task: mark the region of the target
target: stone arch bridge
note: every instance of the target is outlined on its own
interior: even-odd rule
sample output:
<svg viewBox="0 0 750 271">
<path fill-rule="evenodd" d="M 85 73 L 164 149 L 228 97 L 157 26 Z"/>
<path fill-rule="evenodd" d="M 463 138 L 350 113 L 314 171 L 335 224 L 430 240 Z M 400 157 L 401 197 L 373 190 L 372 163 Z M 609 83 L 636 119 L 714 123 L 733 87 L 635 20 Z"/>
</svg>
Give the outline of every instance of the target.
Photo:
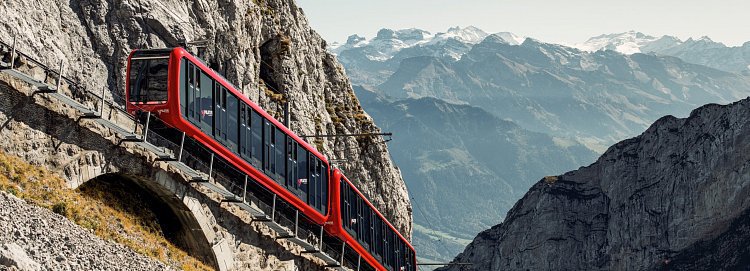
<svg viewBox="0 0 750 271">
<path fill-rule="evenodd" d="M 132 119 L 117 105 L 110 102 L 104 96 L 107 91 L 96 93 L 84 90 L 63 76 L 64 67 L 53 69 L 16 51 L 14 46 L 0 42 L 0 150 L 57 173 L 66 180 L 69 188 L 76 188 L 98 178 L 118 179 L 137 185 L 157 198 L 179 223 L 175 234 L 189 253 L 219 270 L 251 269 L 256 270 L 323 270 L 327 268 L 344 269 L 340 252 L 346 245 L 327 243 L 322 230 L 304 224 L 298 214 L 281 211 L 283 204 L 274 197 L 271 203 L 248 191 L 246 180 L 244 187 L 235 186 L 226 188 L 222 184 L 219 161 L 198 159 L 196 154 L 183 153 L 184 139 L 178 144 L 164 138 L 149 128 L 150 116 L 145 123 Z"/>
</svg>

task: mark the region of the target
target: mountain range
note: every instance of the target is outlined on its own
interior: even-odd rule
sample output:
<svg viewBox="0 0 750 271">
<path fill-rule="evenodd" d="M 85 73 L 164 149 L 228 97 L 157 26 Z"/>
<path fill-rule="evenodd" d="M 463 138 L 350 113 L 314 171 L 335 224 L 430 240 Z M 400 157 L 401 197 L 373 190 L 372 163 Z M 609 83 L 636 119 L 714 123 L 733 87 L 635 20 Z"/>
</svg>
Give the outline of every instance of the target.
<svg viewBox="0 0 750 271">
<path fill-rule="evenodd" d="M 518 45 L 519 36 L 505 33 L 488 35 L 478 44 L 475 39 L 453 38 L 441 39 L 442 43 L 429 43 L 439 35 L 427 36 L 425 31 L 411 29 L 400 31 L 381 30 L 379 36 L 369 41 L 339 46 L 338 55 L 353 83 L 370 86 L 382 93 L 395 98 L 435 97 L 454 103 L 462 103 L 478 106 L 501 118 L 520 123 L 527 129 L 576 139 L 595 151 L 601 152 L 610 144 L 638 133 L 659 117 L 669 114 L 684 115 L 697 106 L 710 102 L 729 102 L 746 97 L 750 88 L 750 76 L 689 63 L 675 57 L 644 54 L 625 55 L 612 50 L 585 51 L 556 44 L 546 43 L 528 38 Z M 456 43 L 466 48 L 459 59 L 443 53 L 456 48 Z M 482 33 L 475 28 L 468 27 L 463 30 L 473 33 Z M 386 35 L 382 33 L 423 33 L 419 35 L 405 34 Z M 469 36 L 453 33 L 455 37 Z M 403 36 L 410 38 L 397 42 Z M 452 32 L 461 30 L 453 27 Z M 420 41 L 415 36 L 424 37 Z"/>
<path fill-rule="evenodd" d="M 707 103 L 729 103 L 750 95 L 750 75 L 693 63 L 670 55 L 611 50 L 624 35 L 601 37 L 580 48 L 549 43 L 509 33 L 490 34 L 474 27 L 456 28 L 435 35 L 420 29 L 382 30 L 372 40 L 353 35 L 347 43 L 330 47 L 344 66 L 353 84 L 363 107 L 382 128 L 395 132 L 392 155 L 400 168 L 413 197 L 415 225 L 414 243 L 422 256 L 432 260 L 443 260 L 482 228 L 499 222 L 533 182 L 557 169 L 562 172 L 587 164 L 614 143 L 641 133 L 654 121 L 665 115 L 686 116 L 692 109 Z M 633 33 L 639 49 L 654 48 L 664 51 L 670 48 L 643 34 Z M 696 41 L 679 42 L 683 48 L 703 48 L 685 45 Z"/>
<path fill-rule="evenodd" d="M 652 36 L 634 31 L 621 33 L 601 35 L 590 39 L 584 42 L 573 46 L 579 49 L 591 52 L 602 50 L 613 50 L 625 54 L 645 53 L 668 56 L 674 56 L 691 63 L 703 65 L 717 69 L 731 72 L 750 73 L 750 41 L 740 46 L 731 47 L 719 42 L 716 42 L 705 36 L 697 39 L 690 38 L 683 41 L 676 37 L 665 35 L 661 37 Z"/>
</svg>

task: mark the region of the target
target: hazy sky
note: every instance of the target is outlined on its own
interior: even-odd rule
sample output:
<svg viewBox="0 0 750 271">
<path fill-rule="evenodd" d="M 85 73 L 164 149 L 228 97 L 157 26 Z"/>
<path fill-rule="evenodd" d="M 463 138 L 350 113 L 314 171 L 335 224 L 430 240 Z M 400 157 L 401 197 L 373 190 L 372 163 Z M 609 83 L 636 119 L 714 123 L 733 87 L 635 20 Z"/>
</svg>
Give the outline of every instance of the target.
<svg viewBox="0 0 750 271">
<path fill-rule="evenodd" d="M 347 36 L 357 33 L 371 39 L 380 28 L 402 29 L 414 27 L 424 29 L 434 33 L 447 30 L 451 26 L 464 26 L 473 25 L 491 33 L 506 31 L 548 42 L 572 44 L 584 41 L 590 37 L 606 33 L 616 33 L 634 30 L 657 36 L 667 34 L 682 38 L 708 36 L 715 40 L 734 47 L 750 40 L 750 0 L 621 0 L 617 1 L 603 0 L 405 0 L 295 0 L 303 9 L 314 29 L 330 42 L 345 41 Z"/>
</svg>

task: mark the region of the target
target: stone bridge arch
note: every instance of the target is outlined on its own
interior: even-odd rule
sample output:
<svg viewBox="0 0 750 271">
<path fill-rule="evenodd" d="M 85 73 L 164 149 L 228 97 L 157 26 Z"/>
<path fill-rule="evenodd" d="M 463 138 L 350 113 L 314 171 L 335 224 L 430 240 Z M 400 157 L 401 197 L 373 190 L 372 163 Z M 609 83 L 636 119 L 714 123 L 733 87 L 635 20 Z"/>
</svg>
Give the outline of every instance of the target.
<svg viewBox="0 0 750 271">
<path fill-rule="evenodd" d="M 212 213 L 204 211 L 199 200 L 190 195 L 190 189 L 166 171 L 158 170 L 151 176 L 141 176 L 122 173 L 104 173 L 98 176 L 88 175 L 89 178 L 79 182 L 68 182 L 76 185 L 74 189 L 84 190 L 88 188 L 93 188 L 98 185 L 103 185 L 111 189 L 119 191 L 119 193 L 108 193 L 109 196 L 124 197 L 116 200 L 126 201 L 141 200 L 137 205 L 146 206 L 154 215 L 165 237 L 171 242 L 184 250 L 190 255 L 219 270 L 227 270 L 226 259 L 218 258 L 223 254 L 218 254 L 213 250 L 217 235 L 209 223 L 213 218 Z"/>
</svg>

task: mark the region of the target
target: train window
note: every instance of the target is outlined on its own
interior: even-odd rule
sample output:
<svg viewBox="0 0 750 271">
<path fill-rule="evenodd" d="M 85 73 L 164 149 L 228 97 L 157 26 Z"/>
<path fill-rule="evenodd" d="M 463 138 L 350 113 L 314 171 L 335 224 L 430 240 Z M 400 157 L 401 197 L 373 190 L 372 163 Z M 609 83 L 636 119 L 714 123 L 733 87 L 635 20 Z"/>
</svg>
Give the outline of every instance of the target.
<svg viewBox="0 0 750 271">
<path fill-rule="evenodd" d="M 201 82 L 200 77 L 201 70 L 195 65 L 193 67 L 194 72 L 193 85 L 193 92 L 191 98 L 191 105 L 193 112 L 193 120 L 197 127 L 200 125 L 200 119 L 199 114 L 200 109 L 199 102 L 201 88 L 200 85 Z"/>
<path fill-rule="evenodd" d="M 196 113 L 198 118 L 200 122 L 200 129 L 206 132 L 210 133 L 213 127 L 213 110 L 212 106 L 213 102 L 213 91 L 214 83 L 211 77 L 210 77 L 205 73 L 201 72 L 200 79 L 200 88 L 198 97 Z"/>
<path fill-rule="evenodd" d="M 226 119 L 227 115 L 226 110 L 226 97 L 225 99 L 227 93 L 226 88 L 220 86 L 215 88 L 215 95 L 214 103 L 215 107 L 214 111 L 215 113 L 214 120 L 215 118 L 214 132 L 214 136 L 219 142 L 226 143 Z"/>
<path fill-rule="evenodd" d="M 276 134 L 275 139 L 275 147 L 276 169 L 275 173 L 276 175 L 275 179 L 279 184 L 284 185 L 285 183 L 286 161 L 286 140 L 287 136 L 280 128 L 276 127 L 275 130 Z"/>
<path fill-rule="evenodd" d="M 293 140 L 292 138 L 287 136 L 287 156 L 286 179 L 286 186 L 291 189 L 296 188 L 295 184 L 297 180 L 297 173 L 298 171 L 297 166 L 297 162 L 298 156 L 297 158 L 298 146 L 297 148 L 298 143 Z"/>
<path fill-rule="evenodd" d="M 401 267 L 404 266 L 404 254 L 405 248 L 404 250 L 404 245 L 403 241 L 402 241 L 396 235 L 396 237 L 399 241 L 399 247 L 397 255 L 398 258 L 397 263 L 397 267 Z"/>
<path fill-rule="evenodd" d="M 326 193 L 322 190 L 326 184 L 324 184 L 326 172 L 325 171 L 324 163 L 320 160 L 316 158 L 316 164 L 317 170 L 316 168 L 317 178 L 317 195 L 316 193 L 317 199 L 316 198 L 317 205 L 317 209 L 321 212 L 325 212 L 325 206 L 326 206 L 324 197 Z"/>
<path fill-rule="evenodd" d="M 247 131 L 247 124 L 245 121 L 245 109 L 246 105 L 244 103 L 240 102 L 240 117 L 238 121 L 236 122 L 239 124 L 240 130 L 240 135 L 239 144 L 237 144 L 237 150 L 242 158 L 245 158 L 245 153 L 247 153 L 247 145 L 245 145 L 245 139 L 247 136 L 245 135 L 245 131 Z"/>
<path fill-rule="evenodd" d="M 319 188 L 318 184 L 319 178 L 317 170 L 317 166 L 318 160 L 314 155 L 310 155 L 309 164 L 309 169 L 310 173 L 308 183 L 308 205 L 318 209 L 318 193 L 319 195 L 318 188 Z"/>
<path fill-rule="evenodd" d="M 259 113 L 251 109 L 250 127 L 252 135 L 251 144 L 251 163 L 257 168 L 261 168 L 262 159 L 263 139 L 263 119 Z"/>
<path fill-rule="evenodd" d="M 360 229 L 360 225 L 361 225 L 359 216 L 361 208 L 362 203 L 361 199 L 357 193 L 355 191 L 353 187 L 349 189 L 351 189 L 351 195 L 352 207 L 353 207 L 351 211 L 352 218 L 358 222 L 353 225 L 353 229 L 357 234 L 356 238 L 360 239 L 361 232 Z"/>
<path fill-rule="evenodd" d="M 187 101 L 188 77 L 188 73 L 187 69 L 188 65 L 188 61 L 183 57 L 180 62 L 180 77 L 179 81 L 180 89 L 180 108 L 181 114 L 185 117 L 187 117 Z"/>
<path fill-rule="evenodd" d="M 245 160 L 249 160 L 249 140 L 250 136 L 249 125 L 249 117 L 248 106 L 244 103 L 240 103 L 239 131 L 239 145 L 238 147 L 240 156 Z"/>
<path fill-rule="evenodd" d="M 371 251 L 378 259 L 380 256 L 380 240 L 379 236 L 380 236 L 379 232 L 380 226 L 378 217 L 374 217 L 373 230 L 373 234 L 374 238 L 372 243 L 373 247 Z"/>
<path fill-rule="evenodd" d="M 357 222 L 358 220 L 357 226 L 358 236 L 360 241 L 364 241 L 364 217 L 363 219 L 364 211 L 364 206 L 365 204 L 361 197 L 358 196 L 357 199 L 358 206 L 357 211 Z"/>
<path fill-rule="evenodd" d="M 268 120 L 263 119 L 263 170 L 267 173 L 271 173 L 271 164 L 276 161 L 269 159 L 272 157 L 270 151 L 272 150 L 271 147 L 272 142 L 271 135 L 273 135 L 272 126 Z"/>
<path fill-rule="evenodd" d="M 309 152 L 300 145 L 298 147 L 298 179 L 296 183 L 296 187 L 298 190 L 298 194 L 301 199 L 306 200 L 307 198 L 309 179 Z"/>
<path fill-rule="evenodd" d="M 389 254 L 390 248 L 389 244 L 388 235 L 385 229 L 385 225 L 381 223 L 381 231 L 383 235 L 383 244 L 384 244 L 382 253 L 384 265 L 391 266 L 387 263 L 389 263 Z"/>
<path fill-rule="evenodd" d="M 369 206 L 364 207 L 364 212 L 362 216 L 363 218 L 363 229 L 364 227 L 363 234 L 363 242 L 367 245 L 366 248 L 369 249 L 370 247 L 371 241 L 371 234 L 372 230 L 371 225 L 371 220 L 372 208 L 371 210 Z"/>
<path fill-rule="evenodd" d="M 269 168 L 268 175 L 273 177 L 276 171 L 276 157 L 275 159 L 276 154 L 275 150 L 276 146 L 275 147 L 276 141 L 276 133 L 275 128 L 276 127 L 269 123 L 265 127 L 269 129 L 267 135 L 269 135 L 268 144 L 268 158 Z"/>
<path fill-rule="evenodd" d="M 368 247 L 370 252 L 374 252 L 374 247 L 375 233 L 375 223 L 374 212 L 371 208 L 368 214 L 368 232 L 367 243 L 369 247 Z"/>
<path fill-rule="evenodd" d="M 187 85 L 185 94 L 186 98 L 185 109 L 188 120 L 196 120 L 195 100 L 196 88 L 195 71 L 195 67 L 193 63 L 188 62 L 187 66 L 188 76 L 186 84 Z"/>
<path fill-rule="evenodd" d="M 226 95 L 226 111 L 227 115 L 226 130 L 227 135 L 226 137 L 229 149 L 235 152 L 237 151 L 237 147 L 239 143 L 238 136 L 239 136 L 238 129 L 239 101 L 237 97 L 232 94 L 227 92 Z"/>
<path fill-rule="evenodd" d="M 348 195 L 349 193 L 348 187 L 346 183 L 342 181 L 341 184 L 340 198 L 341 204 L 341 209 L 340 209 L 342 220 L 341 222 L 344 228 L 348 231 L 350 230 L 349 201 Z"/>
<path fill-rule="evenodd" d="M 327 210 L 328 201 L 327 203 L 328 196 L 328 168 L 327 168 L 325 163 L 321 162 L 320 164 L 321 180 L 320 182 L 321 186 L 321 208 L 320 210 L 325 213 Z"/>
<path fill-rule="evenodd" d="M 394 241 L 393 234 L 390 230 L 391 229 L 387 228 L 388 230 L 387 235 L 389 247 L 388 254 L 389 265 L 392 267 L 395 267 L 395 253 L 397 245 Z"/>
<path fill-rule="evenodd" d="M 163 102 L 167 102 L 167 91 L 169 56 L 157 57 L 141 58 L 133 57 L 130 62 L 129 85 L 129 101 L 134 103 Z"/>
</svg>

